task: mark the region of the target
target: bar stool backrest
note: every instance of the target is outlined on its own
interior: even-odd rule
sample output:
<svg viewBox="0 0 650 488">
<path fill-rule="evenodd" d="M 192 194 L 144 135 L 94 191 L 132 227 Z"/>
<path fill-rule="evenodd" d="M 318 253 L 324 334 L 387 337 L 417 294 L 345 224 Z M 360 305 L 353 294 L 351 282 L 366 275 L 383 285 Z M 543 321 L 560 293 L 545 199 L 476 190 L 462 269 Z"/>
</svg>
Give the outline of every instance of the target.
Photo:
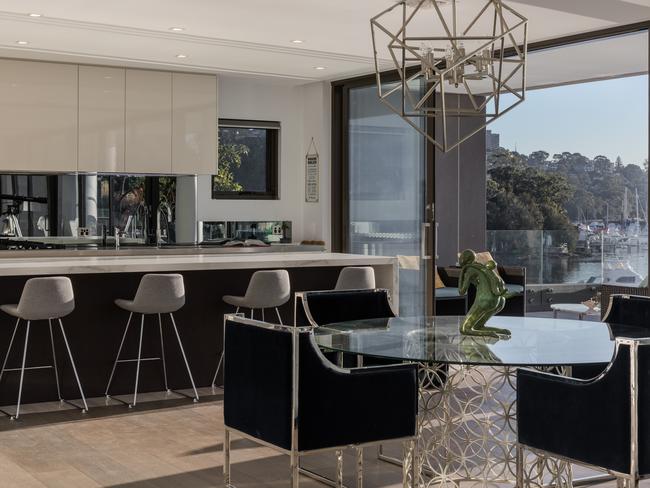
<svg viewBox="0 0 650 488">
<path fill-rule="evenodd" d="M 185 303 L 185 293 L 183 277 L 179 274 L 147 274 L 142 277 L 132 305 L 144 313 L 171 313 L 176 311 L 183 307 Z"/>
<path fill-rule="evenodd" d="M 339 274 L 337 282 L 335 286 L 335 290 L 350 290 L 375 289 L 375 276 L 374 269 L 368 266 L 366 267 L 347 267 L 342 269 Z"/>
<path fill-rule="evenodd" d="M 40 277 L 27 280 L 17 307 L 17 311 L 20 317 L 25 320 L 41 320 L 64 317 L 72 312 L 75 308 L 74 293 L 71 281 L 66 277 Z"/>
<path fill-rule="evenodd" d="M 252 276 L 246 291 L 245 296 L 246 307 L 255 309 L 262 308 L 272 308 L 281 306 L 288 302 L 290 298 L 290 279 L 287 270 L 265 270 L 261 271 L 256 271 Z"/>
</svg>

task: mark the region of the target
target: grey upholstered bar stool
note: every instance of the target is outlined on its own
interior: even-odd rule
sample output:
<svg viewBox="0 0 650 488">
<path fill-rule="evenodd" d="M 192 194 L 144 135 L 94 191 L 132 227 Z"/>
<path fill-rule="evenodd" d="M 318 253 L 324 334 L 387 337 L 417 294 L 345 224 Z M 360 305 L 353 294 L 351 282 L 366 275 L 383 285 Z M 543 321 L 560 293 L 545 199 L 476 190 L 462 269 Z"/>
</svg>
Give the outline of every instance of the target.
<svg viewBox="0 0 650 488">
<path fill-rule="evenodd" d="M 105 393 L 107 398 L 112 398 L 109 394 L 110 388 L 115 372 L 118 363 L 131 362 L 136 362 L 136 374 L 133 401 L 129 403 L 113 396 L 113 398 L 127 405 L 131 408 L 136 406 L 141 361 L 162 360 L 165 389 L 168 393 L 172 392 L 168 385 L 162 322 L 162 314 L 169 314 L 171 322 L 187 371 L 195 396 L 190 396 L 178 391 L 173 392 L 198 402 L 199 397 L 182 343 L 173 314 L 185 305 L 185 293 L 183 277 L 179 274 L 146 274 L 142 278 L 133 300 L 120 299 L 114 300 L 117 306 L 129 312 L 129 318 L 118 350 Z M 145 315 L 157 315 L 160 336 L 161 358 L 142 358 L 142 349 Z M 138 352 L 137 358 L 131 359 L 120 359 L 126 336 L 134 313 L 141 315 Z"/>
<path fill-rule="evenodd" d="M 19 419 L 24 376 L 25 370 L 43 369 L 50 368 L 54 369 L 57 391 L 59 400 L 87 412 L 88 408 L 61 318 L 70 314 L 75 309 L 74 293 L 71 281 L 66 277 L 41 277 L 27 280 L 18 304 L 0 305 L 1 310 L 17 319 L 3 363 L 0 373 L 0 382 L 5 372 L 20 371 L 20 379 L 16 411 L 14 415 L 1 411 L 13 419 Z M 58 321 L 62 337 L 64 341 L 80 394 L 83 406 L 77 405 L 62 398 L 54 342 L 52 320 Z M 31 323 L 44 320 L 48 321 L 53 363 L 53 365 L 25 367 L 26 363 Z M 21 368 L 7 368 L 7 362 L 13 345 L 17 330 L 21 322 L 26 322 L 26 329 Z"/>
<path fill-rule="evenodd" d="M 256 271 L 252 276 L 244 296 L 237 296 L 227 295 L 223 296 L 223 301 L 236 307 L 236 313 L 238 313 L 240 308 L 250 309 L 252 319 L 254 316 L 254 310 L 260 309 L 262 314 L 262 319 L 264 322 L 264 309 L 273 308 L 281 325 L 282 321 L 278 308 L 287 303 L 290 299 L 290 279 L 287 270 L 265 270 L 263 271 Z"/>
<path fill-rule="evenodd" d="M 262 321 L 265 321 L 264 310 L 268 308 L 274 308 L 278 319 L 279 323 L 283 324 L 278 308 L 288 302 L 291 298 L 290 285 L 290 278 L 287 270 L 264 270 L 253 273 L 244 296 L 238 296 L 226 295 L 222 297 L 223 301 L 231 305 L 237 307 L 235 313 L 239 313 L 240 308 L 250 309 L 250 317 L 254 319 L 254 310 L 260 309 Z M 222 365 L 224 355 L 222 350 L 212 383 L 214 389 L 217 377 Z"/>
<path fill-rule="evenodd" d="M 346 290 L 375 289 L 375 278 L 374 269 L 368 266 L 366 267 L 348 267 L 341 269 L 337 282 L 335 286 L 335 290 Z"/>
</svg>

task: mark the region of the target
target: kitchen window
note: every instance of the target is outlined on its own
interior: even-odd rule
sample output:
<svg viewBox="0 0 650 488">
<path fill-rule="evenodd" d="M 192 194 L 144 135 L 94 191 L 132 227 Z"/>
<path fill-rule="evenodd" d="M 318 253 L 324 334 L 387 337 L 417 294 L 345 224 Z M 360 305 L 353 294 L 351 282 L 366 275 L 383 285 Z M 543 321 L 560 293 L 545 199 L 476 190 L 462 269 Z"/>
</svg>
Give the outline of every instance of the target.
<svg viewBox="0 0 650 488">
<path fill-rule="evenodd" d="M 279 140 L 280 124 L 276 122 L 219 119 L 219 156 L 218 173 L 212 177 L 212 199 L 278 199 L 278 180 Z"/>
</svg>

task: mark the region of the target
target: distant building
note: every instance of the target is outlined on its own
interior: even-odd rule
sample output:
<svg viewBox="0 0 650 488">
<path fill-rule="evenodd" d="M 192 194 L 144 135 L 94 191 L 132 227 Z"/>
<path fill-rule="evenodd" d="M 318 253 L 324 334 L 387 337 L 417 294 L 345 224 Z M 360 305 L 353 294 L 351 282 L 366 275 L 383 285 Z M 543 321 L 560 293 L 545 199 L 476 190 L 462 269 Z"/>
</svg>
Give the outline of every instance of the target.
<svg viewBox="0 0 650 488">
<path fill-rule="evenodd" d="M 494 133 L 490 130 L 486 130 L 486 151 L 492 151 L 497 150 L 500 146 L 500 136 L 498 133 Z"/>
</svg>

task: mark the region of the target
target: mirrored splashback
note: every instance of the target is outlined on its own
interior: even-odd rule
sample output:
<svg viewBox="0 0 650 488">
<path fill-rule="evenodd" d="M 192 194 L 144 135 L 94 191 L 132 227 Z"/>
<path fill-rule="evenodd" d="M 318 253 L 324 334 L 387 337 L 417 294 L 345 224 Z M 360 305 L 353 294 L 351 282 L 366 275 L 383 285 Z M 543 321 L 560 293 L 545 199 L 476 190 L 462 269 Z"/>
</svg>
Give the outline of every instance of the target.
<svg viewBox="0 0 650 488">
<path fill-rule="evenodd" d="M 196 176 L 154 176 L 102 174 L 1 174 L 0 179 L 0 249 L 22 249 L 86 247 L 110 245 L 118 235 L 121 244 L 140 245 L 161 245 L 196 241 Z"/>
</svg>

